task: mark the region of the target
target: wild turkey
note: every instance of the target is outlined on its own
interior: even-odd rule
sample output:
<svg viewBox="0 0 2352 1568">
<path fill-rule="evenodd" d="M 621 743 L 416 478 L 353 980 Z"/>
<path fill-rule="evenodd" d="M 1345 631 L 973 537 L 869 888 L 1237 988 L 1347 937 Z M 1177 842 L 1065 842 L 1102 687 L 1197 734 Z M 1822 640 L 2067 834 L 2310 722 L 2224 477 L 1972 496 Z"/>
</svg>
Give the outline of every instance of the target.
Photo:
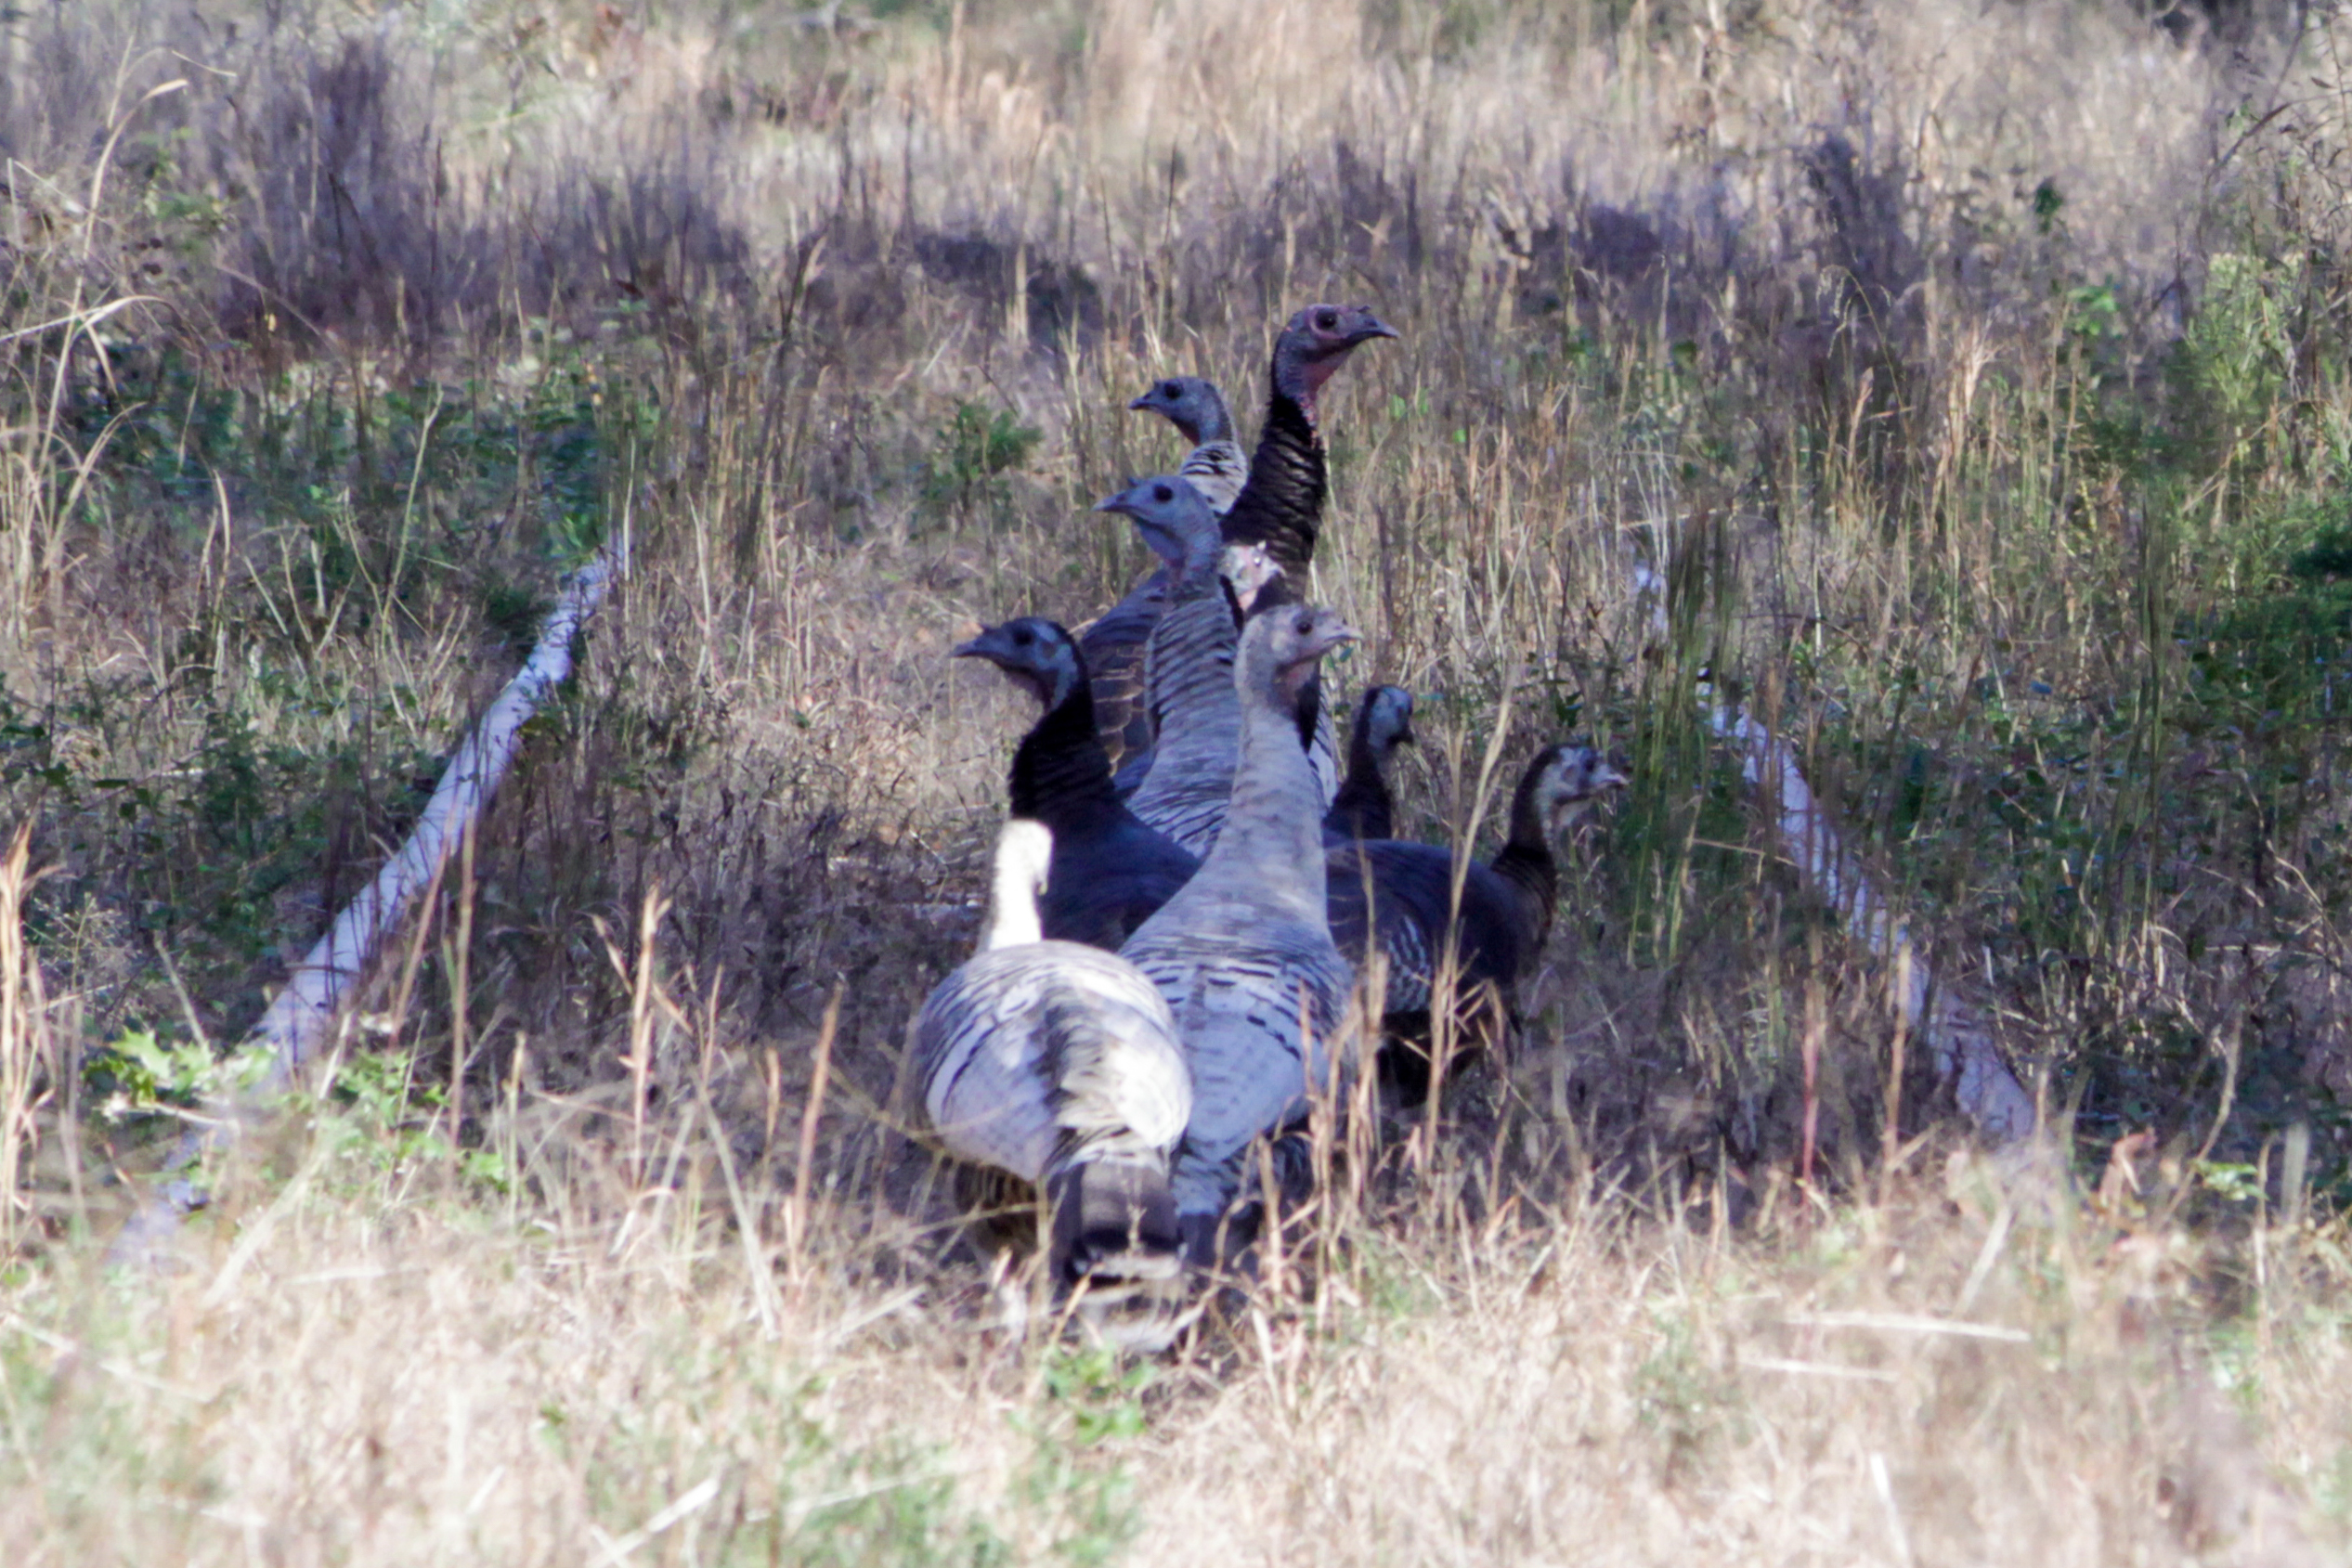
<svg viewBox="0 0 2352 1568">
<path fill-rule="evenodd" d="M 1490 1035 L 1514 1013 L 1516 983 L 1532 967 L 1548 937 L 1558 888 L 1553 844 L 1571 821 L 1601 795 L 1628 782 L 1592 747 L 1556 745 L 1540 751 L 1527 767 L 1514 794 L 1506 843 L 1490 865 L 1469 864 L 1462 888 L 1456 953 L 1456 1010 L 1476 1034 Z M 1426 1090 L 1428 1065 L 1424 1051 L 1430 1035 L 1432 993 L 1452 909 L 1453 854 L 1445 848 L 1380 839 L 1329 850 L 1329 917 L 1334 940 L 1352 963 L 1363 964 L 1374 932 L 1386 963 L 1384 1030 L 1405 1043 L 1402 1054 L 1384 1050 L 1384 1069 L 1410 1100 Z"/>
<path fill-rule="evenodd" d="M 1111 609 L 1080 629 L 1080 636 L 1095 691 L 1096 705 L 1119 774 L 1130 790 L 1142 774 L 1134 759 L 1147 757 L 1153 738 L 1144 697 L 1144 655 L 1151 627 L 1165 607 L 1171 568 L 1163 564 Z M 1127 407 L 1163 414 L 1193 445 L 1177 473 L 1201 495 L 1214 515 L 1229 510 L 1246 477 L 1246 467 L 1223 395 L 1213 383 L 1197 377 L 1171 377 L 1157 383 Z"/>
<path fill-rule="evenodd" d="M 1268 407 L 1245 485 L 1224 517 L 1224 536 L 1228 541 L 1264 544 L 1276 564 L 1304 590 L 1306 569 L 1312 562 L 1328 487 L 1326 455 L 1315 409 L 1320 390 L 1356 347 L 1373 339 L 1398 336 L 1366 305 L 1316 305 L 1295 314 L 1278 339 L 1271 366 Z"/>
<path fill-rule="evenodd" d="M 1177 471 L 1201 492 L 1212 512 L 1221 516 L 1230 510 L 1248 475 L 1248 464 L 1237 442 L 1228 405 L 1216 385 L 1200 377 L 1179 376 L 1163 380 L 1127 405 L 1131 410 L 1156 412 L 1168 420 L 1193 447 Z"/>
<path fill-rule="evenodd" d="M 1328 490 L 1327 459 L 1315 409 L 1320 390 L 1356 347 L 1373 339 L 1397 337 L 1367 305 L 1313 305 L 1293 317 L 1278 340 L 1272 362 L 1267 411 L 1251 463 L 1249 478 L 1223 522 L 1228 542 L 1260 544 L 1302 594 L 1306 592 Z M 1339 758 L 1327 711 L 1318 711 L 1311 751 L 1323 806 L 1328 810 L 1339 784 Z M 1321 708 L 1319 680 L 1302 693 L 1302 703 Z"/>
<path fill-rule="evenodd" d="M 1212 1262 L 1224 1218 L 1242 1182 L 1244 1156 L 1254 1139 L 1297 1124 L 1307 1114 L 1310 1090 L 1332 1082 L 1333 1066 L 1347 1067 L 1341 1031 L 1354 976 L 1331 938 L 1325 908 L 1325 868 L 1312 775 L 1295 732 L 1295 693 L 1328 650 L 1358 635 L 1332 611 L 1262 603 L 1243 630 L 1234 673 L 1241 717 L 1241 756 L 1224 827 L 1199 874 L 1132 937 L 1122 952 L 1158 985 L 1178 1024 L 1194 1084 L 1194 1109 L 1171 1172 L 1189 1256 L 1197 1263 Z"/>
<path fill-rule="evenodd" d="M 1170 1160 L 1191 1113 L 1191 1082 L 1170 1011 L 1156 986 L 1126 960 L 1091 947 L 1043 939 L 1036 901 L 1052 857 L 1051 834 L 1040 823 L 1016 818 L 1006 824 L 996 850 L 987 923 L 977 953 L 936 986 L 910 1026 L 909 1058 L 930 1132 L 948 1154 L 1032 1182 L 1044 1192 L 1050 1215 L 1049 1265 L 1057 1282 L 1100 1284 L 1108 1297 L 1176 1277 L 1181 1240 L 1170 1180 Z"/>
<path fill-rule="evenodd" d="M 1315 404 L 1321 388 L 1357 345 L 1374 338 L 1397 336 L 1366 306 L 1316 305 L 1296 314 L 1278 337 L 1269 367 L 1270 388 L 1266 420 L 1243 485 L 1224 512 L 1223 534 L 1228 543 L 1258 545 L 1303 590 L 1328 486 L 1325 450 L 1316 425 Z M 1151 744 L 1137 676 L 1152 624 L 1165 602 L 1163 576 L 1156 572 L 1111 610 L 1080 629 L 1080 641 L 1095 684 L 1098 722 L 1115 768 L 1124 774 L 1126 755 Z M 1327 720 L 1322 727 L 1329 766 L 1323 790 L 1326 805 L 1338 779 Z"/>
<path fill-rule="evenodd" d="M 1413 701 L 1411 693 L 1399 686 L 1385 685 L 1368 688 L 1358 706 L 1352 726 L 1346 776 L 1323 821 L 1327 844 L 1345 845 L 1359 840 L 1384 840 L 1393 836 L 1393 802 L 1386 774 L 1397 745 L 1414 743 L 1410 727 Z"/>
<path fill-rule="evenodd" d="M 1165 475 L 1139 482 L 1098 506 L 1129 516 L 1152 550 L 1169 563 L 1170 585 L 1166 606 L 1153 627 L 1147 649 L 1147 706 L 1154 736 L 1148 769 L 1128 803 L 1137 818 L 1189 852 L 1206 855 L 1226 813 L 1241 744 L 1241 710 L 1232 674 L 1240 616 L 1233 591 L 1218 569 L 1224 551 L 1215 518 L 1197 491 L 1176 475 Z"/>
<path fill-rule="evenodd" d="M 1114 791 L 1110 765 L 1096 731 L 1092 695 L 1082 653 L 1067 630 L 1051 621 L 1025 616 L 993 628 L 955 649 L 955 656 L 985 658 L 1039 698 L 1045 710 L 1015 752 L 1009 781 L 1011 814 L 1041 823 L 1053 834 L 1051 868 L 1041 907 L 1043 933 L 1049 940 L 1076 941 L 1113 951 L 1197 871 L 1199 859 L 1137 820 Z"/>
<path fill-rule="evenodd" d="M 1239 615 L 1247 615 L 1266 587 L 1282 577 L 1262 546 L 1232 544 L 1224 546 L 1219 569 L 1232 593 L 1233 606 Z M 1137 708 L 1144 739 L 1140 749 L 1129 749 L 1114 774 L 1114 786 L 1123 800 L 1131 800 L 1153 764 L 1156 719 L 1147 692 Z M 1302 702 L 1302 745 L 1311 744 L 1318 694 L 1310 693 Z M 1138 692 L 1144 691 L 1145 680 L 1139 669 L 1137 683 Z"/>
</svg>

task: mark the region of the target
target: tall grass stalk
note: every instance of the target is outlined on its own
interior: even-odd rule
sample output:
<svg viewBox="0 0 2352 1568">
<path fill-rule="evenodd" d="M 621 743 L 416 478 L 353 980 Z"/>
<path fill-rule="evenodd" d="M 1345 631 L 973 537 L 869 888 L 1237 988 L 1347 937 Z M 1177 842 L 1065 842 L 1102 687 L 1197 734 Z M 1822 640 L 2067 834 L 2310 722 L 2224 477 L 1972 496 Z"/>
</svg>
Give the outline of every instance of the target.
<svg viewBox="0 0 2352 1568">
<path fill-rule="evenodd" d="M 37 958 L 28 948 L 24 923 L 26 893 L 40 877 L 30 869 L 31 823 L 19 824 L 0 860 L 0 1258 L 13 1257 L 30 1216 L 20 1178 L 29 1157 L 37 1149 L 42 1127 L 34 1113 L 45 1069 L 53 1071 L 58 1060 L 48 1040 L 47 1004 Z"/>
</svg>

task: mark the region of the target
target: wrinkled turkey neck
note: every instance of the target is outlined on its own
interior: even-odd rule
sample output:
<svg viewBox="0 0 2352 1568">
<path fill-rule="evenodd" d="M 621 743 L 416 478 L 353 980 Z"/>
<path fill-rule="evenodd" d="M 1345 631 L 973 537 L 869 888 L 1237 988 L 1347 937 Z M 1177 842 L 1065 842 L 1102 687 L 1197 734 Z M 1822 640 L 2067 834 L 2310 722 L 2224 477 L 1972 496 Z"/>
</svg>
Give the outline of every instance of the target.
<svg viewBox="0 0 2352 1568">
<path fill-rule="evenodd" d="M 1261 544 L 1270 558 L 1288 574 L 1300 574 L 1312 560 L 1327 486 L 1325 452 L 1314 419 L 1311 388 L 1303 387 L 1305 402 L 1285 385 L 1298 377 L 1278 367 L 1273 382 L 1265 424 L 1252 460 L 1247 482 L 1222 523 L 1226 542 Z"/>
<path fill-rule="evenodd" d="M 1319 673 L 1311 673 L 1306 679 L 1301 681 L 1294 694 L 1293 702 L 1302 746 L 1311 749 L 1320 719 L 1322 703 Z"/>
<path fill-rule="evenodd" d="M 1185 548 L 1184 559 L 1174 566 L 1174 579 L 1180 582 L 1201 577 L 1219 576 L 1223 548 L 1222 537 L 1215 527 L 1204 525 L 1200 535 L 1185 537 L 1182 541 Z"/>
<path fill-rule="evenodd" d="M 1323 890 L 1322 840 L 1319 811 L 1300 809 L 1312 803 L 1314 782 L 1307 759 L 1296 742 L 1294 692 L 1288 680 L 1294 671 L 1302 678 L 1312 673 L 1313 662 L 1273 672 L 1252 659 L 1253 651 L 1264 658 L 1266 650 L 1244 646 L 1236 655 L 1241 711 L 1241 754 L 1228 815 L 1202 874 L 1246 881 L 1256 895 L 1321 910 Z"/>
<path fill-rule="evenodd" d="M 1320 658 L 1306 660 L 1278 670 L 1274 683 L 1278 706 L 1299 719 L 1302 729 L 1310 732 L 1313 718 L 1319 710 L 1319 680 Z"/>
</svg>

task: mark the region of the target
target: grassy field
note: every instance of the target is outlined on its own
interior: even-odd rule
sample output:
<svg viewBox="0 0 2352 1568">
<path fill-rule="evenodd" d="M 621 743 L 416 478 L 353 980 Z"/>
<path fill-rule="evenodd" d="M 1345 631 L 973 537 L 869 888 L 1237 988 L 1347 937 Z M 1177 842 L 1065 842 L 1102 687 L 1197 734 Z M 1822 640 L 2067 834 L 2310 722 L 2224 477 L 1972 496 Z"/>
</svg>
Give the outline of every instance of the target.
<svg viewBox="0 0 2352 1568">
<path fill-rule="evenodd" d="M 0 882 L 0 1555 L 16 1562 L 2325 1562 L 2352 1542 L 2352 1067 L 2343 914 L 2352 878 L 2337 710 L 2352 626 L 2349 33 L 2281 6 L 2148 16 L 2125 4 L 1148 0 L 843 4 L 32 0 L 0 19 L 0 832 L 30 835 Z M 1613 749 L 1634 784 L 1579 836 L 1524 1037 L 1420 1118 L 1386 1118 L 1271 1256 L 1257 1291 L 1172 1358 L 1131 1365 L 1059 1340 L 1020 1257 L 988 1258 L 895 1110 L 903 1022 L 968 942 L 1024 699 L 945 654 L 977 620 L 1093 615 L 1146 560 L 1087 505 L 1181 449 L 1124 405 L 1156 374 L 1208 373 L 1253 422 L 1276 323 L 1310 299 L 1368 300 L 1404 335 L 1360 351 L 1324 397 L 1335 486 L 1314 590 L 1368 634 L 1333 677 L 1425 693 L 1402 792 L 1411 836 L 1495 835 L 1482 765 L 1574 734 Z M 110 1273 L 103 1252 L 181 1130 L 249 1066 L 233 1052 L 272 989 L 416 818 L 452 743 L 512 673 L 566 570 L 625 540 L 631 566 L 485 825 L 285 1114 L 216 1162 L 173 1271 Z M 1894 1022 L 1892 982 L 1799 873 L 1701 709 L 1701 670 L 1780 733 L 1942 972 L 1976 987 L 2073 1185 L 2008 1183 Z"/>
</svg>

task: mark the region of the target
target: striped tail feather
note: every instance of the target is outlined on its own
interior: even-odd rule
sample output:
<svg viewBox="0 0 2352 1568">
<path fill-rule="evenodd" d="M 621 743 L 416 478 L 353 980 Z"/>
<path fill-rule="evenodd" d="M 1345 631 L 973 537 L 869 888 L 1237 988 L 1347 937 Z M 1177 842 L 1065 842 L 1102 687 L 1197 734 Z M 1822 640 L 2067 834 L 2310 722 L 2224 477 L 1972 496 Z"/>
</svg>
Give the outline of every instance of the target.
<svg viewBox="0 0 2352 1568">
<path fill-rule="evenodd" d="M 1186 1310 L 1191 1285 L 1184 1268 L 1185 1240 L 1164 1160 L 1112 1157 L 1063 1165 L 1048 1174 L 1046 1185 L 1052 1228 L 1050 1261 L 1057 1286 L 1071 1290 L 1077 1327 L 1100 1342 L 1140 1354 L 1154 1354 L 1171 1344 L 1200 1309 Z"/>
<path fill-rule="evenodd" d="M 1072 1292 L 1077 1323 L 1097 1339 L 1136 1351 L 1163 1349 L 1181 1328 L 1189 1285 L 1182 1267 L 1183 1246 L 1168 1155 L 1189 1112 L 1189 1082 L 1172 1035 L 1164 1037 L 1166 1056 L 1144 1048 L 1153 1028 L 1143 1015 L 1064 992 L 1048 996 L 1043 1013 L 1059 1139 L 1043 1179 L 1049 1218 L 1048 1265 L 1057 1287 Z"/>
<path fill-rule="evenodd" d="M 1111 1157 L 1068 1163 L 1048 1173 L 1046 1184 L 1052 1220 L 1051 1257 L 1056 1278 L 1070 1285 L 1085 1280 L 1156 1280 L 1173 1277 L 1178 1271 L 1182 1240 L 1173 1190 L 1163 1159 Z"/>
</svg>

